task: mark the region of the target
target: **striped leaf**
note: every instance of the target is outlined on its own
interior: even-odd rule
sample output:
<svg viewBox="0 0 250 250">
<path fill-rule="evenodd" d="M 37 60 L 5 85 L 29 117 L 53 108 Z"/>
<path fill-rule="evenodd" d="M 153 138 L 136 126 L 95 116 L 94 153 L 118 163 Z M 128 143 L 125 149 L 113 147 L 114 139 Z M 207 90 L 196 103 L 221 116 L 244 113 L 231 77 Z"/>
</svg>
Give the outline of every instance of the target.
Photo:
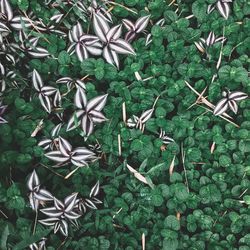
<svg viewBox="0 0 250 250">
<path fill-rule="evenodd" d="M 70 143 L 65 139 L 61 137 L 59 137 L 59 149 L 62 155 L 68 158 L 69 158 L 72 150 L 72 147 Z"/>
<path fill-rule="evenodd" d="M 76 148 L 72 153 L 72 157 L 71 158 L 76 161 L 84 161 L 93 159 L 95 155 L 95 153 L 91 151 L 84 147 L 80 147 Z"/>
<path fill-rule="evenodd" d="M 27 185 L 30 191 L 33 191 L 35 187 L 39 186 L 40 185 L 40 181 L 39 180 L 38 175 L 37 175 L 35 170 L 34 169 L 28 180 Z"/>
<path fill-rule="evenodd" d="M 106 43 L 107 41 L 107 40 L 106 36 L 110 29 L 110 28 L 106 20 L 99 15 L 98 14 L 94 14 L 93 17 L 93 26 L 95 34 L 99 37 L 100 40 Z"/>
<path fill-rule="evenodd" d="M 93 187 L 90 192 L 89 197 L 95 197 L 99 192 L 100 189 L 99 180 Z"/>
<path fill-rule="evenodd" d="M 64 200 L 65 209 L 63 210 L 66 212 L 70 212 L 75 206 L 78 193 L 72 193 L 71 195 L 67 196 Z"/>
<path fill-rule="evenodd" d="M 43 86 L 41 89 L 41 93 L 45 96 L 50 96 L 56 93 L 57 91 L 57 89 L 53 87 L 49 86 Z"/>
<path fill-rule="evenodd" d="M 145 16 L 141 17 L 136 21 L 135 26 L 135 31 L 136 33 L 140 33 L 140 32 L 144 31 L 148 24 L 150 19 L 150 15 Z"/>
<path fill-rule="evenodd" d="M 234 91 L 236 92 L 230 92 L 228 98 L 230 99 L 228 100 L 240 101 L 245 99 L 249 97 L 248 96 L 246 93 L 238 91 Z"/>
<path fill-rule="evenodd" d="M 17 16 L 13 18 L 12 18 L 10 22 L 11 27 L 17 30 L 23 30 L 25 28 L 33 27 L 31 26 L 34 25 L 31 20 L 25 17 L 21 16 Z"/>
<path fill-rule="evenodd" d="M 229 108 L 236 114 L 237 114 L 238 108 L 238 106 L 236 102 L 237 101 L 231 100 L 229 102 L 228 100 Z"/>
<path fill-rule="evenodd" d="M 44 96 L 41 94 L 39 94 L 39 99 L 41 104 L 46 111 L 46 112 L 51 113 L 51 105 L 50 100 L 48 96 Z"/>
<path fill-rule="evenodd" d="M 120 39 L 118 39 L 114 41 L 110 42 L 109 46 L 110 48 L 111 49 L 119 54 L 129 54 L 136 55 L 134 50 L 130 44 L 126 41 L 122 39 L 118 38 Z"/>
<path fill-rule="evenodd" d="M 46 218 L 48 219 L 38 220 L 38 222 L 46 226 L 54 226 L 55 223 L 59 221 L 59 218 Z"/>
<path fill-rule="evenodd" d="M 28 54 L 35 58 L 41 58 L 48 57 L 50 55 L 48 51 L 48 50 L 45 49 L 41 47 L 37 47 L 33 50 L 28 50 Z"/>
<path fill-rule="evenodd" d="M 223 99 L 219 101 L 216 105 L 214 109 L 213 114 L 216 116 L 223 114 L 228 108 L 228 102 L 227 98 L 223 98 Z"/>
<path fill-rule="evenodd" d="M 122 22 L 125 27 L 128 31 L 135 31 L 135 25 L 134 25 L 132 21 L 131 23 L 131 21 L 127 19 L 123 19 Z"/>
<path fill-rule="evenodd" d="M 52 201 L 54 198 L 51 193 L 44 189 L 40 189 L 38 192 L 34 193 L 34 196 L 37 200 L 42 201 Z"/>
<path fill-rule="evenodd" d="M 106 61 L 110 64 L 116 66 L 119 70 L 119 60 L 118 56 L 115 51 L 110 50 L 108 46 L 105 46 L 103 50 L 103 56 Z"/>
<path fill-rule="evenodd" d="M 59 133 L 61 129 L 62 125 L 62 123 L 60 123 L 54 127 L 51 132 L 51 136 L 53 137 L 58 136 Z"/>
<path fill-rule="evenodd" d="M 75 51 L 78 58 L 81 63 L 83 60 L 88 58 L 89 57 L 88 52 L 85 46 L 84 47 L 81 43 L 77 43 L 75 47 Z"/>
<path fill-rule="evenodd" d="M 12 20 L 13 16 L 13 12 L 8 0 L 1 0 L 0 3 L 0 13 L 4 13 L 2 14 L 6 15 L 8 21 Z"/>
<path fill-rule="evenodd" d="M 117 40 L 121 35 L 122 29 L 122 25 L 117 25 L 113 27 L 108 31 L 108 33 L 106 35 L 107 42 L 111 41 L 112 40 Z"/>
<path fill-rule="evenodd" d="M 59 226 L 60 231 L 63 235 L 67 237 L 68 235 L 68 223 L 64 220 L 63 219 L 60 223 L 60 228 Z"/>
<path fill-rule="evenodd" d="M 220 1 L 217 1 L 216 6 L 220 14 L 226 19 L 228 19 L 230 11 L 229 3 L 225 2 L 221 1 L 223 0 L 218 0 Z"/>
<path fill-rule="evenodd" d="M 50 217 L 55 218 L 60 217 L 63 213 L 64 212 L 59 210 L 55 207 L 49 207 L 51 208 L 46 208 L 40 209 L 41 212 L 46 215 Z"/>
<path fill-rule="evenodd" d="M 70 131 L 74 129 L 80 125 L 81 123 L 80 118 L 81 120 L 81 118 L 85 112 L 85 111 L 80 110 L 76 112 L 75 112 L 72 116 L 68 122 L 67 128 L 66 131 Z"/>
<path fill-rule="evenodd" d="M 85 92 L 82 88 L 77 88 L 77 89 L 74 100 L 75 106 L 80 109 L 85 109 L 87 105 L 87 98 Z"/>
<path fill-rule="evenodd" d="M 100 123 L 106 121 L 107 119 L 100 111 L 92 110 L 89 112 L 89 115 L 94 123 Z"/>
<path fill-rule="evenodd" d="M 52 151 L 45 154 L 45 156 L 51 160 L 61 163 L 65 162 L 70 159 L 68 158 L 70 157 L 67 157 L 63 155 L 62 154 L 60 151 Z"/>
<path fill-rule="evenodd" d="M 32 82 L 35 89 L 39 92 L 40 92 L 40 91 L 43 86 L 44 85 L 41 77 L 39 73 L 34 69 L 32 75 Z"/>
<path fill-rule="evenodd" d="M 84 115 L 81 121 L 82 130 L 85 132 L 86 136 L 88 136 L 93 132 L 94 124 L 90 117 L 88 115 Z"/>
<path fill-rule="evenodd" d="M 154 109 L 149 109 L 151 110 L 148 110 L 142 113 L 141 117 L 140 118 L 140 119 L 143 124 L 147 122 L 151 117 L 153 113 Z"/>
<path fill-rule="evenodd" d="M 108 95 L 107 93 L 106 95 L 102 95 L 94 98 L 89 101 L 86 108 L 86 111 L 89 112 L 92 110 L 101 111 L 104 107 L 106 103 Z"/>
<path fill-rule="evenodd" d="M 72 34 L 72 37 L 73 41 L 78 42 L 79 38 L 83 35 L 83 32 L 82 27 L 79 22 L 77 24 L 73 26 L 71 36 Z"/>
<path fill-rule="evenodd" d="M 215 42 L 215 36 L 214 32 L 210 32 L 206 40 L 206 45 L 209 46 L 213 45 Z"/>
</svg>

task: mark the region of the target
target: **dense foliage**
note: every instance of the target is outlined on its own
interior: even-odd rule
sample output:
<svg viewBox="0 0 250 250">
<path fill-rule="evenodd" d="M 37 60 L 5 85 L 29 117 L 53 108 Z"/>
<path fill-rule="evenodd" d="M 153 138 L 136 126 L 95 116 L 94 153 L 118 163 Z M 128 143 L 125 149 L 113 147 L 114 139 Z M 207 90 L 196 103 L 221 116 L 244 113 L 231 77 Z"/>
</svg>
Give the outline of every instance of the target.
<svg viewBox="0 0 250 250">
<path fill-rule="evenodd" d="M 248 0 L 122 0 L 115 1 L 75 0 L 0 0 L 0 165 L 1 169 L 0 186 L 0 249 L 94 249 L 133 249 L 246 250 L 250 250 L 250 191 L 250 100 L 247 95 L 250 91 L 250 5 Z"/>
</svg>

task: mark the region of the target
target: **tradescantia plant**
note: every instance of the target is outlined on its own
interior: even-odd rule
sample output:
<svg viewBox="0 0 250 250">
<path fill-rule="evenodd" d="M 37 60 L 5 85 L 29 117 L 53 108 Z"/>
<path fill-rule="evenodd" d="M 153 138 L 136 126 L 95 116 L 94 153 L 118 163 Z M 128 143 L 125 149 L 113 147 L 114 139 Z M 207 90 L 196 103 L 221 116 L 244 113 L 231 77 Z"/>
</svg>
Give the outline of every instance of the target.
<svg viewBox="0 0 250 250">
<path fill-rule="evenodd" d="M 45 249 L 49 250 L 62 249 L 105 249 L 130 250 L 137 249 L 246 250 L 250 248 L 249 233 L 249 215 L 250 195 L 249 191 L 250 159 L 249 66 L 249 3 L 245 0 L 223 1 L 210 0 L 178 1 L 163 0 L 143 1 L 70 0 L 54 1 L 0 0 L 0 166 L 2 173 L 0 180 L 0 250 Z"/>
</svg>

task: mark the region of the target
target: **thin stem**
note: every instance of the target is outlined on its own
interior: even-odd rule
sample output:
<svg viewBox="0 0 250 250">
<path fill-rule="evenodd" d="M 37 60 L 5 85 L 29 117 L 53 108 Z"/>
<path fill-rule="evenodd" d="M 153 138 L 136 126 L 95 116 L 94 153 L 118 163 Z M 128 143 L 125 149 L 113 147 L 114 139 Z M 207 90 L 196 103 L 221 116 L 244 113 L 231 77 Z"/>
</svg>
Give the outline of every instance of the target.
<svg viewBox="0 0 250 250">
<path fill-rule="evenodd" d="M 36 212 L 35 219 L 33 230 L 33 236 L 35 234 L 37 222 L 38 214 L 37 210 Z"/>
<path fill-rule="evenodd" d="M 80 167 L 79 166 L 72 171 L 66 176 L 65 175 L 64 179 L 67 179 L 77 171 Z"/>
</svg>

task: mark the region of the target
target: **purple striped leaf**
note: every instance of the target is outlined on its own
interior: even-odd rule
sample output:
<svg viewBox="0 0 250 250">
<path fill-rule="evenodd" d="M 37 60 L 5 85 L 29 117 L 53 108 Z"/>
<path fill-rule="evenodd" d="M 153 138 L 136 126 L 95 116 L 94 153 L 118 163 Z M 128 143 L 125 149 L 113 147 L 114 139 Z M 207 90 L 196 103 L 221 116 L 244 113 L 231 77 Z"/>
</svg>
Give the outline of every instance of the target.
<svg viewBox="0 0 250 250">
<path fill-rule="evenodd" d="M 119 54 L 127 54 L 136 55 L 134 50 L 130 44 L 126 41 L 122 39 L 118 38 L 120 39 L 118 39 L 114 41 L 110 42 L 109 46 L 110 48 L 111 49 Z"/>
<path fill-rule="evenodd" d="M 140 32 L 144 31 L 148 24 L 150 19 L 150 15 L 145 16 L 141 17 L 136 21 L 135 26 L 135 31 L 136 33 L 140 33 Z"/>
<path fill-rule="evenodd" d="M 77 88 L 77 89 L 74 100 L 75 106 L 80 109 L 85 109 L 87 105 L 87 98 L 85 92 L 82 88 Z"/>
<path fill-rule="evenodd" d="M 65 162 L 70 159 L 68 158 L 70 157 L 67 157 L 63 155 L 62 154 L 60 151 L 52 151 L 45 154 L 45 156 L 51 160 L 61 163 Z"/>
<path fill-rule="evenodd" d="M 107 93 L 106 95 L 104 95 L 98 96 L 90 100 L 87 105 L 86 110 L 88 112 L 92 110 L 101 111 L 104 107 L 106 103 L 108 95 Z"/>
<path fill-rule="evenodd" d="M 70 143 L 65 139 L 61 137 L 59 137 L 59 149 L 63 156 L 64 156 L 68 158 L 69 158 L 72 150 L 72 147 Z"/>
<path fill-rule="evenodd" d="M 218 102 L 215 107 L 213 113 L 216 116 L 218 116 L 224 113 L 228 108 L 228 102 L 227 98 L 224 98 Z"/>
<path fill-rule="evenodd" d="M 101 41 L 106 43 L 107 41 L 107 40 L 106 36 L 110 29 L 110 28 L 106 20 L 99 15 L 98 14 L 94 14 L 93 17 L 93 26 L 95 34 L 98 36 Z"/>
<path fill-rule="evenodd" d="M 44 85 L 41 77 L 39 73 L 34 69 L 32 75 L 32 82 L 35 89 L 39 92 L 40 92 L 40 91 L 43 86 Z"/>
<path fill-rule="evenodd" d="M 48 96 L 44 96 L 41 94 L 39 94 L 39 99 L 41 104 L 46 111 L 46 112 L 51 113 L 51 105 L 50 100 Z"/>
<path fill-rule="evenodd" d="M 235 92 L 230 92 L 228 98 L 230 99 L 228 100 L 240 101 L 245 99 L 249 97 L 248 96 L 246 93 L 238 91 L 233 91 Z"/>
<path fill-rule="evenodd" d="M 100 189 L 99 180 L 92 188 L 89 195 L 90 199 L 92 197 L 95 197 L 99 192 Z"/>
</svg>

